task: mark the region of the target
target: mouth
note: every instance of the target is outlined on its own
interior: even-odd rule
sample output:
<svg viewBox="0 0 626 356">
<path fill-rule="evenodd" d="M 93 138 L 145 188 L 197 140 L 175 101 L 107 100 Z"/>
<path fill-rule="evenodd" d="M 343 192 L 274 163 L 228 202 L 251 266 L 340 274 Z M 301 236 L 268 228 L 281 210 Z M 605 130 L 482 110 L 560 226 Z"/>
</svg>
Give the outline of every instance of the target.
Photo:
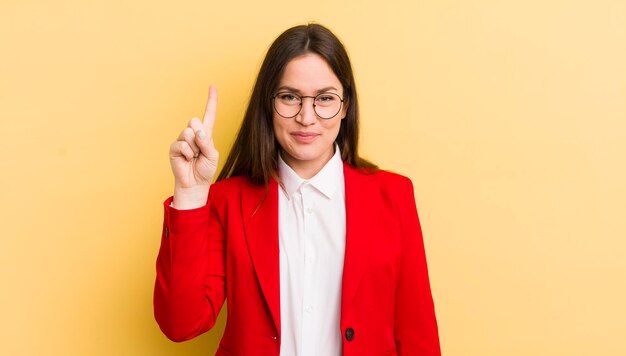
<svg viewBox="0 0 626 356">
<path fill-rule="evenodd" d="M 313 142 L 316 138 L 320 136 L 320 134 L 309 132 L 305 132 L 297 131 L 291 133 L 292 137 L 293 137 L 299 142 L 306 143 Z"/>
</svg>

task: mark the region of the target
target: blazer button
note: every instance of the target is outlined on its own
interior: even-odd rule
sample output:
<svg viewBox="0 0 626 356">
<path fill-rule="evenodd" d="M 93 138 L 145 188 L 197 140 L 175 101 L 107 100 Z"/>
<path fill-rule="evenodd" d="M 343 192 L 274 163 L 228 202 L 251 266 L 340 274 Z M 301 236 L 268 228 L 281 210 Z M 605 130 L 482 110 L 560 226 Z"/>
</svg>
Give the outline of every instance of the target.
<svg viewBox="0 0 626 356">
<path fill-rule="evenodd" d="M 345 332 L 345 336 L 347 341 L 352 341 L 354 338 L 354 333 L 355 335 L 353 328 L 347 328 Z"/>
<path fill-rule="evenodd" d="M 169 237 L 169 231 L 168 227 L 165 227 L 165 237 Z"/>
</svg>

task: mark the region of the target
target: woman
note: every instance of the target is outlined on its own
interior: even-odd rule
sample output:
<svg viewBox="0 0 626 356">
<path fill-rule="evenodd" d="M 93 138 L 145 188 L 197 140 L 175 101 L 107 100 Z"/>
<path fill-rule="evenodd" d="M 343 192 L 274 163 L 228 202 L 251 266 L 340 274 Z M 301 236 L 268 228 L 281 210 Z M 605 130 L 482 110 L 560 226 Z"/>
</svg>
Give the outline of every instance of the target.
<svg viewBox="0 0 626 356">
<path fill-rule="evenodd" d="M 190 339 L 212 328 L 223 303 L 227 298 L 227 324 L 216 355 L 440 355 L 438 331 L 430 289 L 422 237 L 411 182 L 408 178 L 381 170 L 358 155 L 358 106 L 354 78 L 346 51 L 337 38 L 323 26 L 313 24 L 291 28 L 280 35 L 271 46 L 262 65 L 241 128 L 216 184 L 212 184 L 219 158 L 212 139 L 217 99 L 216 89 L 211 86 L 204 120 L 193 118 L 170 148 L 170 160 L 175 179 L 174 195 L 165 201 L 164 229 L 158 259 L 154 299 L 155 317 L 163 332 L 175 342 Z"/>
</svg>

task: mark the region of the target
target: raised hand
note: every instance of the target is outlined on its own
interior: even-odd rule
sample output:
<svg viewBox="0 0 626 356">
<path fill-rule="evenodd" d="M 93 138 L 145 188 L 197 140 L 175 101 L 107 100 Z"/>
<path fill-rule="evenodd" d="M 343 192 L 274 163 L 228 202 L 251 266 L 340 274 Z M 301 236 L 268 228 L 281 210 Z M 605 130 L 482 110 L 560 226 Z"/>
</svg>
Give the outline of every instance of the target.
<svg viewBox="0 0 626 356">
<path fill-rule="evenodd" d="M 217 171 L 219 153 L 215 148 L 212 136 L 217 106 L 217 89 L 211 85 L 209 89 L 209 94 L 203 121 L 196 117 L 190 120 L 187 127 L 180 134 L 177 140 L 170 145 L 169 155 L 171 167 L 175 178 L 175 189 L 173 206 L 178 209 L 191 209 L 205 205 L 210 185 Z"/>
</svg>

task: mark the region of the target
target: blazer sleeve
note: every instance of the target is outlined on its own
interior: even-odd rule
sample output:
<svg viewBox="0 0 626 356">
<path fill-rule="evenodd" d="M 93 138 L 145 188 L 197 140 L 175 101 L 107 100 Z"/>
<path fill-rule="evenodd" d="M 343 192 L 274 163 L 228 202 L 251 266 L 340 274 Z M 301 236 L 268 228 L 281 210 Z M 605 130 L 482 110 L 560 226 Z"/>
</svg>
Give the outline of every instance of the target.
<svg viewBox="0 0 626 356">
<path fill-rule="evenodd" d="M 223 227 L 215 208 L 213 189 L 210 189 L 207 205 L 199 208 L 188 210 L 178 210 L 170 206 L 173 196 L 164 201 L 164 218 L 161 242 L 156 264 L 156 278 L 154 292 L 154 312 L 155 318 L 163 333 L 172 341 L 182 341 L 190 339 L 211 329 L 214 325 L 225 299 L 225 236 Z"/>
<path fill-rule="evenodd" d="M 396 292 L 395 331 L 396 348 L 399 356 L 428 356 L 441 355 L 437 324 L 429 280 L 423 239 L 414 196 L 414 191 L 412 183 L 409 178 L 404 178 L 402 193 L 400 198 L 401 204 L 399 208 L 402 230 L 402 255 L 398 286 Z"/>
</svg>

